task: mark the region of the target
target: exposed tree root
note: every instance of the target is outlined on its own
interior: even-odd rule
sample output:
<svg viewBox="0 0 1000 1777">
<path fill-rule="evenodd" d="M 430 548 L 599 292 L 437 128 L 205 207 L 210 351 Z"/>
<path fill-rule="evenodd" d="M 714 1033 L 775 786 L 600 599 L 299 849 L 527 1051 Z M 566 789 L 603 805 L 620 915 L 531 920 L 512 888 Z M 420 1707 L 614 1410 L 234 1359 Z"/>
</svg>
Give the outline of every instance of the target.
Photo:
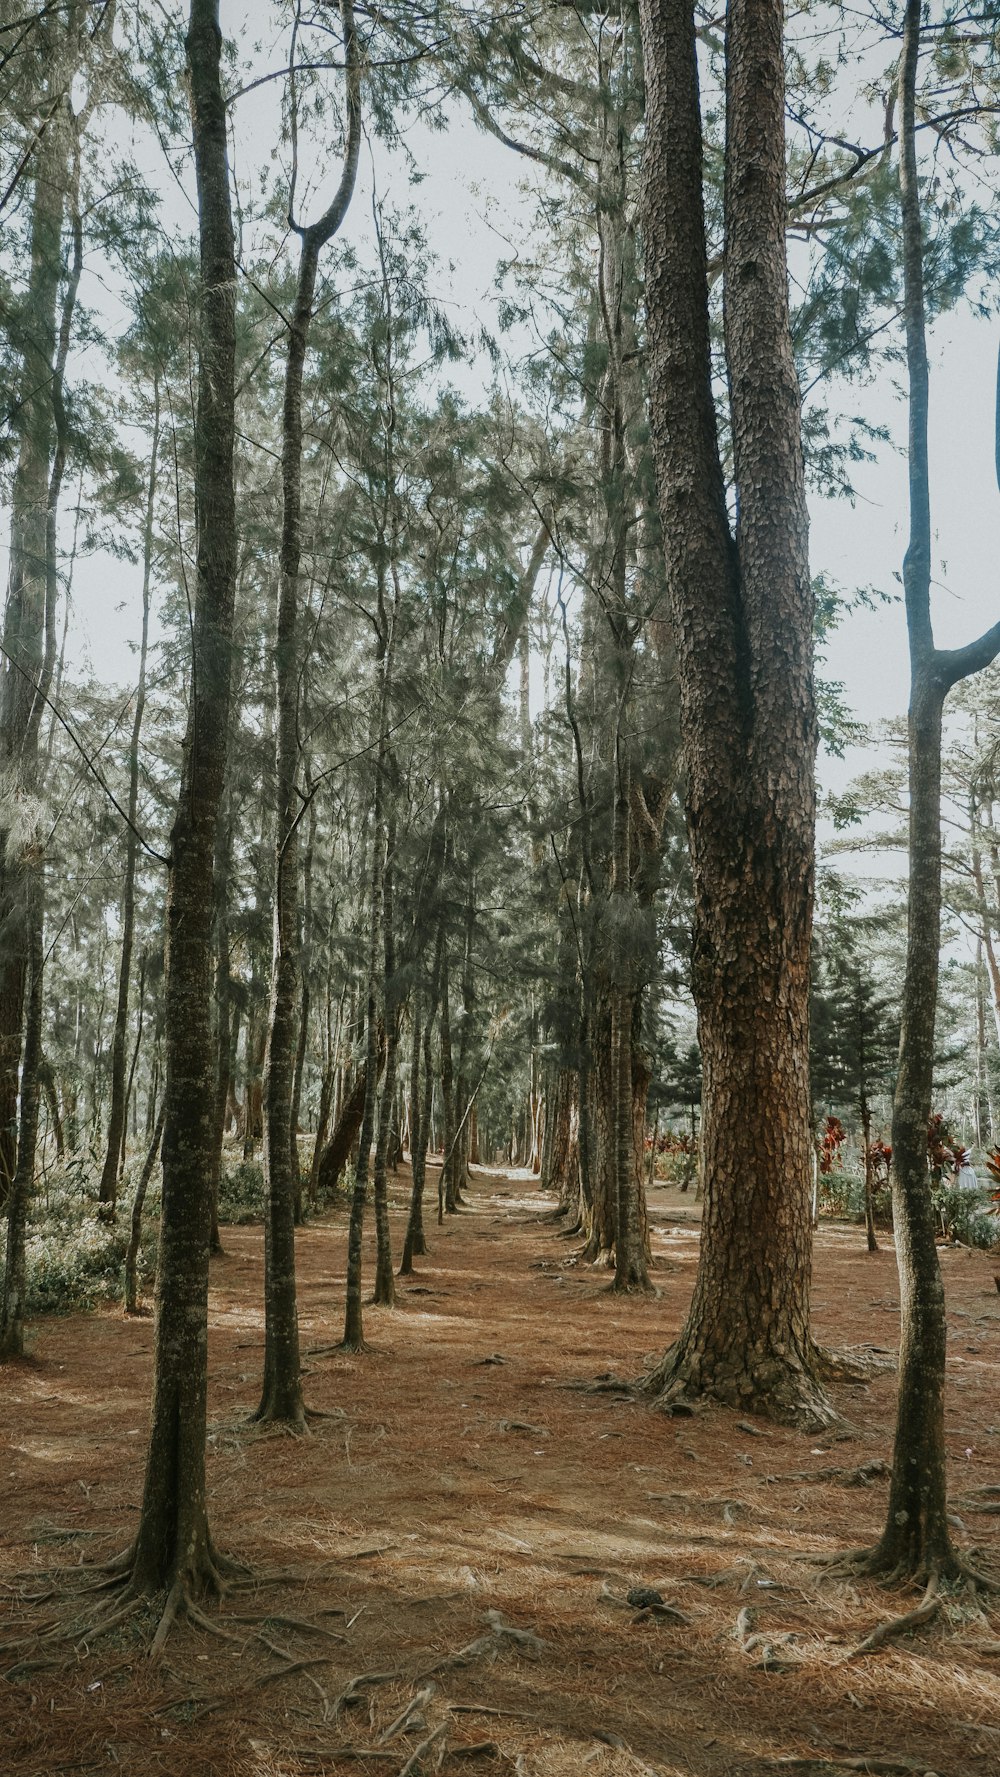
<svg viewBox="0 0 1000 1777">
<path fill-rule="evenodd" d="M 988 1595 L 1000 1595 L 1000 1582 L 963 1560 L 954 1552 L 945 1560 L 910 1563 L 901 1557 L 894 1559 L 880 1544 L 825 1557 L 808 1556 L 821 1570 L 821 1578 L 872 1579 L 889 1589 L 909 1584 L 946 1586 L 955 1591 L 968 1587 Z"/>
<path fill-rule="evenodd" d="M 661 1294 L 646 1275 L 631 1272 L 626 1279 L 620 1279 L 616 1276 L 608 1286 L 608 1293 L 618 1297 L 625 1296 L 648 1298 L 657 1298 Z"/>
<path fill-rule="evenodd" d="M 872 1458 L 853 1468 L 831 1466 L 809 1471 L 790 1471 L 782 1474 L 766 1476 L 766 1481 L 771 1484 L 786 1483 L 817 1483 L 835 1481 L 844 1487 L 869 1487 L 877 1480 L 891 1476 L 891 1466 L 882 1459 Z"/>
<path fill-rule="evenodd" d="M 935 1572 L 930 1579 L 920 1604 L 910 1612 L 881 1624 L 864 1639 L 851 1653 L 850 1658 L 856 1658 L 879 1649 L 891 1639 L 898 1637 L 931 1620 L 937 1615 L 942 1601 L 939 1589 L 939 1577 Z"/>
<path fill-rule="evenodd" d="M 446 1718 L 419 1744 L 400 1769 L 397 1777 L 415 1777 L 424 1770 L 424 1761 L 433 1753 L 440 1755 L 443 1751 L 443 1744 L 450 1724 Z M 439 1766 L 441 1759 L 437 1755 L 435 1763 Z"/>
<path fill-rule="evenodd" d="M 893 1355 L 880 1352 L 873 1347 L 858 1349 L 844 1348 L 837 1350 L 813 1344 L 813 1351 L 816 1364 L 821 1375 L 827 1380 L 868 1383 L 878 1375 L 895 1372 L 898 1363 Z"/>
<path fill-rule="evenodd" d="M 934 1777 L 934 1773 L 929 1771 L 925 1760 L 901 1754 L 888 1756 L 864 1755 L 835 1759 L 819 1755 L 800 1757 L 785 1756 L 767 1761 L 768 1768 L 778 1771 L 800 1772 L 821 1777 L 824 1773 L 857 1772 L 873 1777 Z"/>
<path fill-rule="evenodd" d="M 365 1672 L 352 1677 L 334 1700 L 330 1709 L 331 1718 L 336 1719 L 343 1709 L 361 1701 L 364 1692 L 378 1685 L 393 1681 L 401 1676 L 397 1669 L 392 1670 Z"/>
<path fill-rule="evenodd" d="M 643 1393 L 654 1397 L 654 1405 L 667 1413 L 707 1400 L 805 1430 L 826 1430 L 843 1422 L 826 1395 L 817 1364 L 813 1366 L 800 1359 L 763 1358 L 758 1364 L 737 1367 L 735 1361 L 710 1363 L 704 1353 L 687 1351 L 680 1341 L 667 1351 L 660 1363 L 637 1380 L 636 1387 Z"/>
</svg>

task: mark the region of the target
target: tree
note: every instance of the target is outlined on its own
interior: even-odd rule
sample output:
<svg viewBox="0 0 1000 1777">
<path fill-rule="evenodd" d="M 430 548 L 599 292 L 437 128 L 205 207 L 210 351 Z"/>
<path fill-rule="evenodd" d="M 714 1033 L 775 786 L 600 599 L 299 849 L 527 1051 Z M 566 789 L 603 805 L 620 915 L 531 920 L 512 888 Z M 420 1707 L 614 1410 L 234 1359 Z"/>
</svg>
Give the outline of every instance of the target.
<svg viewBox="0 0 1000 1777">
<path fill-rule="evenodd" d="M 191 691 L 181 780 L 170 846 L 165 979 L 165 1121 L 152 1415 L 137 1539 L 121 1561 L 131 1594 L 167 1596 L 153 1648 L 158 1651 L 173 1621 L 201 1596 L 218 1592 L 229 1563 L 213 1548 L 206 1499 L 207 1309 L 212 1160 L 217 1058 L 213 1011 L 215 979 L 213 870 L 230 732 L 231 654 L 236 572 L 236 522 L 233 468 L 235 379 L 235 262 L 224 102 L 220 76 L 219 0 L 191 0 L 186 47 L 198 197 L 200 284 L 198 400 L 194 434 L 197 549 L 191 656 Z"/>
<path fill-rule="evenodd" d="M 678 656 L 695 913 L 692 970 L 704 1075 L 702 1138 L 705 1209 L 698 1275 L 686 1324 L 650 1382 L 664 1396 L 705 1393 L 785 1419 L 817 1422 L 831 1418 L 809 1329 L 811 1252 L 808 1057 L 809 950 L 813 899 L 816 720 L 812 670 L 813 595 L 810 583 L 798 385 L 792 351 L 787 288 L 782 9 L 778 0 L 730 0 L 725 43 L 724 333 L 737 512 L 736 534 L 730 528 L 712 385 L 702 139 L 694 9 L 689 0 L 641 0 L 647 91 L 645 217 L 650 411 L 672 624 Z"/>
<path fill-rule="evenodd" d="M 873 978 L 874 962 L 870 945 L 861 947 L 876 922 L 854 919 L 838 908 L 823 927 L 814 964 L 811 1018 L 811 1077 L 814 1106 L 851 1108 L 859 1117 L 864 1171 L 866 1233 L 869 1252 L 877 1250 L 873 1200 L 872 1101 L 877 1094 L 891 1091 L 895 1079 L 899 1037 L 898 1008 Z"/>
<path fill-rule="evenodd" d="M 294 1207 L 298 1176 L 296 1132 L 293 1121 L 293 1090 L 297 1041 L 296 1008 L 300 951 L 298 831 L 303 811 L 296 779 L 300 760 L 301 695 L 304 671 L 299 579 L 301 551 L 302 383 L 321 251 L 340 228 L 353 194 L 361 142 L 360 57 L 352 4 L 344 0 L 342 11 L 345 57 L 347 134 L 341 178 L 329 206 L 312 225 L 296 222 L 294 173 L 289 199 L 289 220 L 300 241 L 300 257 L 286 362 L 282 432 L 282 517 L 276 645 L 276 792 L 274 932 L 271 998 L 264 1076 L 265 1148 L 268 1189 L 265 1288 L 265 1351 L 263 1393 L 254 1418 L 304 1428 L 295 1286 Z M 294 131 L 296 100 L 293 75 L 292 114 Z"/>
<path fill-rule="evenodd" d="M 951 1541 L 947 1510 L 944 1405 L 946 1330 L 944 1291 L 936 1249 L 934 1212 L 927 1170 L 927 1129 L 931 1111 L 941 914 L 941 729 L 945 697 L 957 683 L 986 667 L 1000 652 L 1000 623 L 964 647 L 945 650 L 935 644 L 931 618 L 932 540 L 928 438 L 929 377 L 924 286 L 924 230 L 916 148 L 917 73 L 921 44 L 921 0 L 907 0 L 898 82 L 899 162 L 909 434 L 909 539 L 902 569 L 911 671 L 909 713 L 909 879 L 907 945 L 898 1072 L 892 1119 L 894 1229 L 900 1280 L 901 1319 L 896 1431 L 885 1529 L 877 1545 L 853 1565 L 891 1580 L 920 1578 L 932 1587 L 965 1571 Z"/>
</svg>

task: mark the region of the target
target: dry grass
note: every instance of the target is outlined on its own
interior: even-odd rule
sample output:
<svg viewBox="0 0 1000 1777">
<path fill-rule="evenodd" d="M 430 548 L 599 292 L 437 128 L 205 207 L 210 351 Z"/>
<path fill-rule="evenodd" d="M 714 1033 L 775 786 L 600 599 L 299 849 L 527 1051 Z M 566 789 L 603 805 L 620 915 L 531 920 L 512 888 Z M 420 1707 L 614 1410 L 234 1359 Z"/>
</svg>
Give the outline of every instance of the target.
<svg viewBox="0 0 1000 1777">
<path fill-rule="evenodd" d="M 156 1672 L 143 1658 L 149 1630 L 142 1620 L 0 1688 L 1 1768 L 12 1777 L 125 1770 L 133 1777 L 303 1777 L 310 1771 L 398 1775 L 429 1738 L 417 1770 L 520 1773 L 522 1777 L 761 1774 L 812 1756 L 799 1771 L 832 1772 L 860 1754 L 902 1760 L 898 1768 L 964 1777 L 1000 1770 L 999 1632 L 972 1597 L 950 1598 L 935 1622 L 863 1659 L 848 1657 L 878 1621 L 918 1601 L 886 1599 L 874 1586 L 823 1577 L 811 1559 L 871 1540 L 880 1528 L 886 1482 L 860 1487 L 787 1477 L 891 1456 L 893 1376 L 837 1390 L 850 1433 L 820 1440 L 758 1423 L 755 1434 L 721 1411 L 671 1421 L 643 1404 L 570 1386 L 605 1372 L 634 1377 L 676 1331 L 690 1291 L 699 1233 L 690 1200 L 667 1188 L 653 1193 L 658 1301 L 619 1301 L 606 1293 L 607 1274 L 579 1266 L 524 1177 L 477 1173 L 474 1207 L 439 1230 L 395 1311 L 366 1309 L 367 1355 L 307 1358 L 309 1403 L 340 1413 L 302 1440 L 246 1432 L 262 1359 L 260 1230 L 227 1230 L 227 1257 L 213 1263 L 210 1473 L 212 1525 L 220 1546 L 253 1565 L 257 1587 L 228 1597 L 216 1619 L 233 1640 L 181 1627 Z M 144 1456 L 152 1325 L 108 1312 L 39 1322 L 32 1360 L 5 1370 L 2 1593 L 13 1635 L 63 1609 L 71 1574 L 45 1604 L 23 1600 L 55 1563 L 84 1564 L 124 1545 L 135 1523 Z M 952 1335 L 948 1433 L 959 1542 L 1000 1553 L 984 1487 L 1000 1481 L 999 1303 L 987 1255 L 944 1251 Z M 816 1332 L 827 1345 L 895 1345 L 897 1279 L 891 1250 L 868 1256 L 858 1230 L 833 1226 L 817 1236 Z M 344 1229 L 336 1217 L 299 1236 L 303 1347 L 329 1345 L 342 1324 Z M 635 1584 L 654 1585 L 686 1621 L 643 1619 L 613 1600 Z M 380 1737 L 424 1684 L 437 1685 L 417 1716 L 380 1744 Z M 527 1646 L 491 1629 L 488 1611 L 545 1642 Z M 352 1677 L 389 1672 L 389 1677 L 335 1707 Z M 425 1679 L 420 1676 L 479 1642 L 479 1651 Z M 397 1181 L 396 1240 L 409 1174 Z"/>
</svg>

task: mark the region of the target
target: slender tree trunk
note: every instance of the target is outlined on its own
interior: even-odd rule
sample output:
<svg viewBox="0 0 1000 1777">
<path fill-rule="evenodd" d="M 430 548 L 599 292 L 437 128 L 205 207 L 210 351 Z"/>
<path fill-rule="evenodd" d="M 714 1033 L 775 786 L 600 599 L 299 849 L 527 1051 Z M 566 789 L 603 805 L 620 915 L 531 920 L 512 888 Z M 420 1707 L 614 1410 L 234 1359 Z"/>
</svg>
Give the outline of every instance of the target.
<svg viewBox="0 0 1000 1777">
<path fill-rule="evenodd" d="M 284 394 L 282 445 L 282 527 L 276 649 L 276 771 L 277 801 L 274 934 L 271 1001 L 265 1069 L 265 1164 L 268 1187 L 265 1232 L 265 1360 L 262 1398 L 254 1418 L 302 1429 L 306 1424 L 301 1385 L 296 1295 L 294 1224 L 298 1176 L 297 1148 L 293 1174 L 292 1153 L 295 1134 L 292 1112 L 297 1038 L 295 1015 L 299 986 L 298 834 L 301 813 L 296 786 L 301 660 L 299 574 L 301 551 L 302 384 L 320 252 L 339 227 L 353 193 L 360 143 L 360 101 L 358 51 L 351 3 L 342 0 L 349 130 L 342 178 L 333 202 L 316 224 L 298 230 L 301 248 L 296 297 L 289 332 Z"/>
<path fill-rule="evenodd" d="M 136 1031 L 125 1089 L 125 1116 L 123 1122 L 118 1174 L 120 1184 L 123 1175 L 127 1156 L 127 1118 L 130 1104 L 133 1112 L 133 1134 L 138 1135 L 138 1112 L 132 1095 L 144 1031 L 145 1013 L 145 992 L 147 965 L 147 956 L 144 951 L 140 957 L 137 1002 L 137 1014 Z"/>
<path fill-rule="evenodd" d="M 198 399 L 194 444 L 198 534 L 189 718 L 168 877 L 165 997 L 166 1088 L 162 1195 L 151 1429 L 138 1533 L 130 1556 L 131 1588 L 140 1595 L 167 1591 L 167 1605 L 153 1644 L 157 1650 L 174 1617 L 193 1598 L 219 1590 L 222 1569 L 210 1538 L 206 1501 L 207 1311 L 212 1133 L 215 1118 L 217 1053 L 214 1025 L 213 868 L 230 730 L 231 658 L 236 566 L 236 523 L 233 468 L 235 379 L 235 268 L 225 111 L 220 74 L 221 37 L 217 0 L 191 0 L 187 49 L 198 196 L 201 260 Z"/>
<path fill-rule="evenodd" d="M 873 1176 L 871 1151 L 871 1117 L 869 1104 L 866 1096 L 862 1095 L 860 1109 L 863 1149 L 864 1179 L 864 1194 L 866 1233 L 868 1252 L 874 1252 L 878 1250 L 875 1225 Z"/>
<path fill-rule="evenodd" d="M 930 1580 L 958 1576 L 962 1565 L 952 1545 L 947 1515 L 944 1410 L 946 1319 L 927 1160 L 927 1127 L 931 1108 L 941 909 L 941 729 L 944 698 L 951 686 L 989 664 L 1000 649 L 1000 623 L 961 650 L 939 651 L 934 644 L 930 610 L 932 539 L 927 432 L 929 389 L 923 278 L 923 237 L 915 137 L 916 86 L 921 26 L 921 0 L 907 0 L 898 94 L 906 352 L 909 386 L 909 542 L 902 569 L 911 667 L 909 722 L 909 880 L 907 950 L 903 989 L 899 1062 L 892 1120 L 894 1234 L 900 1282 L 901 1319 L 896 1432 L 886 1522 L 881 1539 L 865 1563 L 867 1570 L 897 1578 Z"/>
<path fill-rule="evenodd" d="M 456 1206 L 451 1200 L 454 1163 L 455 1110 L 454 1099 L 454 1074 L 451 1032 L 448 953 L 446 941 L 442 954 L 441 977 L 440 1032 L 441 1084 L 444 1111 L 443 1146 L 443 1157 L 438 1179 L 438 1224 L 443 1223 L 445 1212 L 453 1213 Z"/>
<path fill-rule="evenodd" d="M 0 1298 L 0 1359 L 24 1355 L 24 1322 L 26 1283 L 26 1244 L 28 1209 L 34 1178 L 40 1095 L 38 1073 L 41 1060 L 43 956 L 42 908 L 43 904 L 42 863 L 40 853 L 30 876 L 21 878 L 26 901 L 24 912 L 28 941 L 28 988 L 21 1081 L 17 1163 L 8 1196 L 4 1278 Z"/>
<path fill-rule="evenodd" d="M 23 307 L 25 339 L 15 410 L 19 425 L 18 451 L 10 497 L 9 571 L 0 662 L 0 771 L 8 779 L 11 796 L 35 790 L 38 726 L 54 660 L 55 636 L 48 603 L 55 589 L 50 530 L 51 465 L 58 427 L 54 385 L 59 378 L 58 297 L 62 260 L 61 245 L 74 135 L 69 93 L 78 55 L 76 13 L 64 20 L 57 12 L 39 23 L 39 47 L 47 73 L 42 105 L 50 120 L 35 149 L 27 283 Z M 29 919 L 33 846 L 8 845 L 8 833 L 0 824 L 0 1206 L 7 1199 L 19 1160 L 18 1087 L 32 934 Z"/>
<path fill-rule="evenodd" d="M 423 1059 L 422 1093 L 418 1099 L 419 998 L 415 999 L 412 1073 L 411 1150 L 411 1201 L 399 1275 L 411 1275 L 413 1258 L 424 1254 L 427 1250 L 423 1219 L 427 1151 L 432 1134 L 432 1121 L 434 1074 L 432 1062 L 432 1033 L 440 998 L 441 974 L 445 938 L 443 917 L 439 922 L 429 999 L 422 1035 Z"/>
<path fill-rule="evenodd" d="M 376 1273 L 373 1300 L 377 1305 L 394 1306 L 395 1290 L 388 1209 L 388 1152 L 395 1109 L 395 1090 L 400 1026 L 403 1008 L 399 996 L 399 983 L 397 979 L 393 922 L 393 890 L 395 835 L 395 818 L 391 817 L 388 825 L 387 854 L 383 877 L 383 927 L 384 1001 L 386 1009 L 386 1061 L 374 1162 L 374 1201 L 377 1247 Z"/>
<path fill-rule="evenodd" d="M 117 1005 L 111 1056 L 111 1088 L 106 1150 L 99 1188 L 99 1201 L 114 1210 L 126 1120 L 126 1051 L 128 1031 L 129 998 L 135 915 L 135 884 L 138 849 L 136 833 L 141 732 L 145 701 L 155 507 L 160 425 L 160 393 L 158 376 L 154 376 L 152 431 L 143 538 L 142 620 L 138 676 L 129 755 L 129 786 L 125 870 L 121 902 L 122 932 Z"/>
<path fill-rule="evenodd" d="M 130 1234 L 124 1262 L 124 1312 L 129 1315 L 138 1314 L 137 1265 L 141 1239 L 143 1209 L 148 1188 L 160 1151 L 165 1120 L 165 1107 L 161 1104 L 136 1190 L 132 1208 Z"/>
<path fill-rule="evenodd" d="M 212 1128 L 210 1250 L 212 1256 L 222 1256 L 223 1251 L 218 1212 L 222 1175 L 226 1111 L 230 1085 L 230 1059 L 233 1016 L 229 937 L 228 904 L 233 839 L 232 815 L 220 816 L 214 880 L 215 946 L 215 993 L 217 1036 L 217 1064 L 214 1119 Z"/>
</svg>

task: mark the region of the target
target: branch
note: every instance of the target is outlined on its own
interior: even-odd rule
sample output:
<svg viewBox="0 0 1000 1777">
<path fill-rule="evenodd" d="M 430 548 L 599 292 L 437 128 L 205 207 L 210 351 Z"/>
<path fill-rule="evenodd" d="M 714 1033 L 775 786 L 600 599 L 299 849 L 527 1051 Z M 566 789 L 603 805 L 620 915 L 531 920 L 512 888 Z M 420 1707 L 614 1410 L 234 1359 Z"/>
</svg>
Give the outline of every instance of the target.
<svg viewBox="0 0 1000 1777">
<path fill-rule="evenodd" d="M 983 670 L 995 660 L 1000 652 L 1000 621 L 972 642 L 957 650 L 935 650 L 935 665 L 946 689 L 950 689 L 963 680 Z"/>
</svg>

